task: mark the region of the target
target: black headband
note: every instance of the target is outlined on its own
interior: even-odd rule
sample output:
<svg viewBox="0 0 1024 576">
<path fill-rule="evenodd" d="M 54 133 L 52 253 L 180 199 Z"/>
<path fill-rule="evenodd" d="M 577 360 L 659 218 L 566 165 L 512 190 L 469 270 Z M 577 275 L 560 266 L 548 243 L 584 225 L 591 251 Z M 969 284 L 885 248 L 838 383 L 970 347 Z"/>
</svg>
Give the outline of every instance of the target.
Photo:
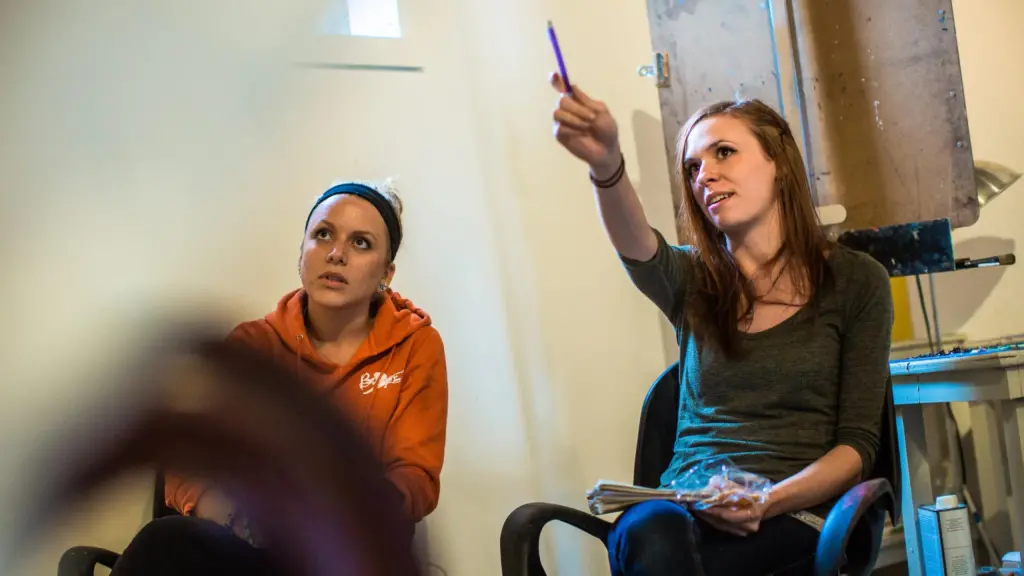
<svg viewBox="0 0 1024 576">
<path fill-rule="evenodd" d="M 304 230 L 308 228 L 312 214 L 319 205 L 331 197 L 343 194 L 350 194 L 367 200 L 378 212 L 384 221 L 388 231 L 390 246 L 390 258 L 394 260 L 402 239 L 401 223 L 394 207 L 385 196 L 370 186 L 357 183 L 343 183 L 332 187 L 325 191 L 317 200 L 311 209 L 307 218 Z"/>
</svg>

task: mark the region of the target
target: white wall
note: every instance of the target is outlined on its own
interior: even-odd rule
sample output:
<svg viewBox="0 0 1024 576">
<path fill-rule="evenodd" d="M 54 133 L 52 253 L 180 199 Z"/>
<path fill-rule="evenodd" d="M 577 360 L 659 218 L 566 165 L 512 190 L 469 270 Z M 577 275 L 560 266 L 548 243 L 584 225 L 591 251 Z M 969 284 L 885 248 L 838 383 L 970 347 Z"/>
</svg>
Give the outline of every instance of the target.
<svg viewBox="0 0 1024 576">
<path fill-rule="evenodd" d="M 1024 4 L 1015 0 L 954 0 L 954 13 L 973 154 L 976 160 L 991 160 L 1024 173 L 1024 109 L 1019 104 L 1018 94 L 1024 92 L 1024 62 L 1017 56 L 1024 52 L 1024 37 L 1019 30 L 1020 22 L 1024 21 Z M 940 325 L 943 333 L 961 333 L 971 340 L 983 340 L 1024 333 L 1024 308 L 1017 303 L 1024 287 L 1024 267 L 1019 265 L 935 275 Z M 1024 211 L 1024 181 L 1019 181 L 981 211 L 979 220 L 971 227 L 954 230 L 953 237 L 957 256 L 980 257 L 1018 251 L 1024 244 L 1024 228 L 1020 216 Z M 917 301 L 916 287 L 911 290 L 917 335 L 924 337 L 925 333 Z"/>
<path fill-rule="evenodd" d="M 3 271 L 0 292 L 6 329 L 0 339 L 5 352 L 0 370 L 0 502 L 5 520 L 0 525 L 0 563 L 11 559 L 14 536 L 26 537 L 27 502 L 55 471 L 33 458 L 45 435 L 85 415 L 88 401 L 107 399 L 111 408 L 127 410 L 124 397 L 109 396 L 109 369 L 129 358 L 145 316 L 159 312 L 185 316 L 189 300 L 213 302 L 224 319 L 236 320 L 267 308 L 267 296 L 288 287 L 286 254 L 294 259 L 296 244 L 282 244 L 286 222 L 292 227 L 303 206 L 284 193 L 287 173 L 274 161 L 283 103 L 284 45 L 291 28 L 307 20 L 308 2 L 280 3 L 271 1 L 130 3 L 112 1 L 71 2 L 45 1 L 0 5 L 0 175 L 0 263 Z M 147 515 L 145 479 L 132 478 L 98 496 L 76 520 L 66 522 L 26 565 L 25 574 L 53 573 L 60 550 L 75 542 L 121 548 Z M 87 455 L 94 447 L 91 436 L 66 444 L 69 458 Z"/>
<path fill-rule="evenodd" d="M 642 172 L 646 205 L 666 232 L 671 234 L 671 209 L 659 122 L 652 132 L 640 115 L 641 134 L 637 134 L 634 113 L 658 116 L 656 89 L 635 75 L 635 67 L 650 57 L 645 11 L 639 7 L 604 6 L 597 17 L 585 2 L 564 2 L 463 3 L 459 29 L 471 32 L 469 54 L 463 71 L 472 81 L 472 99 L 478 125 L 477 146 L 481 153 L 505 278 L 510 337 L 515 352 L 528 452 L 528 467 L 502 481 L 507 490 L 491 513 L 501 517 L 522 501 L 540 499 L 585 507 L 584 492 L 598 477 L 629 478 L 640 402 L 650 381 L 669 362 L 662 350 L 657 311 L 638 296 L 626 279 L 599 226 L 584 167 L 559 150 L 551 138 L 550 115 L 556 96 L 544 82 L 555 63 L 543 31 L 546 18 L 555 20 L 572 78 L 618 111 L 630 166 L 636 166 L 636 147 L 654 159 L 655 173 Z M 598 574 L 608 569 L 602 546 L 576 532 L 555 528 L 552 548 L 558 550 L 558 574 Z M 474 573 L 495 573 L 497 525 L 488 520 L 481 527 L 488 536 Z"/>
<path fill-rule="evenodd" d="M 584 168 L 560 150 L 551 137 L 550 113 L 555 99 L 545 80 L 554 63 L 544 32 L 545 20 L 555 19 L 574 80 L 609 102 L 619 117 L 627 157 L 654 223 L 668 234 L 673 230 L 656 90 L 634 70 L 650 57 L 646 15 L 642 6 L 607 6 L 597 13 L 582 1 L 558 0 L 512 3 L 451 2 L 416 16 L 431 36 L 422 53 L 423 74 L 294 69 L 284 72 L 265 68 L 282 26 L 300 20 L 272 3 L 231 3 L 215 14 L 195 0 L 159 8 L 105 11 L 93 3 L 39 2 L 27 7 L 4 7 L 1 58 L 17 57 L 2 85 L 21 87 L 0 95 L 5 183 L 2 210 L 3 295 L 16 329 L 5 332 L 5 346 L 19 351 L 3 380 L 22 383 L 0 393 L 4 470 L 32 452 L 31 435 L 99 393 L 98 376 L 124 358 L 141 310 L 167 299 L 213 302 L 231 322 L 264 313 L 294 283 L 299 227 L 310 200 L 333 178 L 399 175 L 406 205 L 407 241 L 398 262 L 397 288 L 432 313 L 446 341 L 451 389 L 450 435 L 440 508 L 426 523 L 431 559 L 450 575 L 497 574 L 500 523 L 515 506 L 537 498 L 584 508 L 584 491 L 599 477 L 629 480 L 640 403 L 649 383 L 668 363 L 659 315 L 629 284 L 599 227 Z M 42 543 L 23 565 L 23 574 L 47 573 L 71 543 L 122 547 L 145 518 L 145 479 L 111 488 Z M 547 556 L 557 549 L 552 574 L 600 573 L 607 570 L 602 547 L 572 531 L 556 529 L 548 539 Z M 3 509 L 24 512 L 24 476 L 0 485 Z M 214 62 L 200 59 L 214 37 L 231 39 Z M 180 32 L 201 21 L 200 31 L 182 54 Z"/>
</svg>

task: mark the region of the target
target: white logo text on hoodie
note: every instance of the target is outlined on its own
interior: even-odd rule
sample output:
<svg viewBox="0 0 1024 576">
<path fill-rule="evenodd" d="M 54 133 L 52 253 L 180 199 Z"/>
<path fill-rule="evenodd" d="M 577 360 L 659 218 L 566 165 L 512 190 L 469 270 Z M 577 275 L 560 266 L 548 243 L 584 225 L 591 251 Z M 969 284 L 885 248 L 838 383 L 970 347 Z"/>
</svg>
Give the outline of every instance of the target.
<svg viewBox="0 0 1024 576">
<path fill-rule="evenodd" d="M 402 370 L 389 375 L 382 372 L 366 372 L 361 375 L 360 380 L 360 389 L 363 395 L 367 395 L 378 389 L 382 389 L 387 387 L 392 384 L 397 384 L 401 382 L 401 377 L 404 371 Z"/>
</svg>

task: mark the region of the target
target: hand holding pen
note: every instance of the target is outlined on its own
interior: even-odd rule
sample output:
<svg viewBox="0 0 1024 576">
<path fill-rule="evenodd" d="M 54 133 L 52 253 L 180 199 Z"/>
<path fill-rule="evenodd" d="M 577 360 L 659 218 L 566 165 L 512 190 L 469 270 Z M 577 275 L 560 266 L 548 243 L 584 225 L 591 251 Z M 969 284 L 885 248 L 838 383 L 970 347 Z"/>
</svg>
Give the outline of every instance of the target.
<svg viewBox="0 0 1024 576">
<path fill-rule="evenodd" d="M 560 95 L 553 117 L 554 123 L 554 134 L 558 142 L 575 156 L 588 164 L 594 177 L 598 179 L 604 179 L 612 175 L 619 167 L 621 156 L 616 122 L 603 102 L 591 98 L 577 86 L 569 83 L 564 60 L 552 25 L 548 21 L 548 32 L 560 71 L 550 75 L 549 82 Z"/>
</svg>

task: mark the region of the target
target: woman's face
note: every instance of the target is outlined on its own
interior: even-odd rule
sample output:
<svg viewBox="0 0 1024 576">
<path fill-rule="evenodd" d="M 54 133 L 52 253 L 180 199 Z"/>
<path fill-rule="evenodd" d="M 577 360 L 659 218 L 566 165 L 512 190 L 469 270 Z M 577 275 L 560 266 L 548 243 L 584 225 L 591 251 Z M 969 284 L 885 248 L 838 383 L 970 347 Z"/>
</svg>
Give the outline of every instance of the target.
<svg viewBox="0 0 1024 576">
<path fill-rule="evenodd" d="M 718 229 L 725 233 L 747 230 L 766 219 L 776 207 L 775 179 L 776 169 L 774 162 L 768 158 L 757 139 L 744 121 L 727 115 L 718 115 L 703 119 L 693 127 L 686 140 L 683 170 L 697 204 Z"/>
<path fill-rule="evenodd" d="M 389 284 L 394 272 L 394 264 L 390 262 L 388 233 L 383 218 L 368 201 L 350 194 L 341 194 L 327 199 L 314 210 L 305 234 L 300 257 L 300 275 L 302 284 L 311 302 L 327 308 L 345 308 L 363 305 L 368 306 L 381 284 Z"/>
</svg>

